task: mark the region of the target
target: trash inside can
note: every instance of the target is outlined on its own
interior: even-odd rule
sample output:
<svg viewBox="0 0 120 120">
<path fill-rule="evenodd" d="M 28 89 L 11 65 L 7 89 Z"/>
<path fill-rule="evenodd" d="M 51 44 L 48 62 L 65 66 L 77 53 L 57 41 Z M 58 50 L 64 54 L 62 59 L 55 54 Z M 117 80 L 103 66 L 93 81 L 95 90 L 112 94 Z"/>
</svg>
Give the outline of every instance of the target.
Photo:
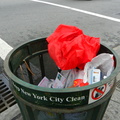
<svg viewBox="0 0 120 120">
<path fill-rule="evenodd" d="M 104 114 L 110 99 L 112 95 L 115 88 L 116 79 L 117 73 L 118 75 L 120 64 L 119 66 L 119 61 L 118 57 L 115 52 L 111 49 L 102 44 L 100 45 L 100 49 L 98 54 L 103 53 L 108 53 L 113 54 L 115 63 L 115 68 L 111 75 L 103 80 L 99 82 L 89 85 L 83 87 L 67 88 L 62 89 L 61 87 L 60 89 L 54 88 L 47 88 L 38 86 L 39 83 L 41 79 L 45 76 L 49 78 L 53 78 L 54 79 L 58 71 L 58 69 L 54 62 L 50 57 L 48 53 L 47 46 L 46 38 L 41 38 L 43 39 L 37 39 L 23 44 L 18 47 L 10 52 L 6 58 L 5 62 L 4 63 L 4 68 L 6 73 L 10 79 L 10 86 L 13 93 L 19 106 L 24 119 L 25 120 L 101 120 Z"/>
</svg>

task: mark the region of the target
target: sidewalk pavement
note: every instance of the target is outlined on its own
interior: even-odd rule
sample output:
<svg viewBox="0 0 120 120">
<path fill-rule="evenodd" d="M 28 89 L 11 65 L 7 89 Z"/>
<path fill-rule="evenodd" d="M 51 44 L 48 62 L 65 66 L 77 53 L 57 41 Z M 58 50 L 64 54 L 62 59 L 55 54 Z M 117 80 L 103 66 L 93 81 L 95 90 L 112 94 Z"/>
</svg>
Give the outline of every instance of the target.
<svg viewBox="0 0 120 120">
<path fill-rule="evenodd" d="M 120 118 L 120 72 L 117 77 L 117 85 L 115 90 L 110 101 L 108 106 L 104 115 L 103 120 L 119 120 Z M 15 104 L 15 105 L 11 107 L 5 111 L 0 114 L 0 120 L 23 120 L 22 117 L 22 116 L 20 112 L 19 108 L 17 104 Z M 113 49 L 118 53 L 118 54 L 120 58 L 120 46 L 118 46 Z"/>
</svg>

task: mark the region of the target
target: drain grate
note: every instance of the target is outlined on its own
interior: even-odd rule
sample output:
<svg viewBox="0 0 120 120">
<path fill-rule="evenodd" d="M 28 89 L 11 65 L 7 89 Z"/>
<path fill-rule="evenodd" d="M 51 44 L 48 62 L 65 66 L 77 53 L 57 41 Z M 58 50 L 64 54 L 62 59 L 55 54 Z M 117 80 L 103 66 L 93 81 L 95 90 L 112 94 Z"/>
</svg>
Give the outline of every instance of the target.
<svg viewBox="0 0 120 120">
<path fill-rule="evenodd" d="M 0 74 L 0 113 L 4 111 L 15 104 L 16 104 L 15 98 L 14 97 L 9 87 L 9 80 L 5 74 L 3 73 L 4 74 Z"/>
</svg>

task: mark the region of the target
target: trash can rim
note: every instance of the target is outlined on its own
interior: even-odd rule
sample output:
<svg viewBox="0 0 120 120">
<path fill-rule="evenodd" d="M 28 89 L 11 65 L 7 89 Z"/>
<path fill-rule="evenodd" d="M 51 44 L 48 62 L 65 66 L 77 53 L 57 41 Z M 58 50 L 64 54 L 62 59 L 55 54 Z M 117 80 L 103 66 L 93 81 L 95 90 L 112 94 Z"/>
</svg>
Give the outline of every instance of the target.
<svg viewBox="0 0 120 120">
<path fill-rule="evenodd" d="M 97 83 L 82 87 L 70 88 L 66 88 L 62 89 L 54 88 L 55 89 L 51 88 L 48 88 L 40 87 L 36 85 L 33 85 L 22 80 L 14 75 L 10 69 L 9 65 L 9 61 L 11 56 L 14 52 L 15 51 L 18 49 L 20 49 L 20 47 L 32 42 L 39 40 L 40 40 L 40 38 L 36 39 L 34 39 L 28 42 L 26 42 L 18 46 L 9 52 L 4 62 L 4 69 L 7 75 L 10 79 L 16 83 L 21 85 L 22 86 L 26 87 L 30 89 L 33 89 L 37 91 L 52 92 L 59 93 L 60 91 L 60 93 L 64 92 L 65 93 L 70 92 L 83 91 L 91 89 L 102 85 L 107 83 L 111 81 L 112 78 L 114 81 L 115 76 L 116 77 L 120 70 L 119 71 L 120 64 L 120 60 L 118 56 L 114 50 L 110 50 L 112 49 L 111 48 L 107 46 L 107 47 L 114 55 L 116 59 L 116 67 L 110 76 L 105 79 L 100 81 L 101 82 L 97 82 Z M 106 44 L 105 46 L 102 42 L 101 46 L 102 45 L 106 47 Z M 46 39 L 47 38 L 42 38 L 42 39 Z"/>
</svg>

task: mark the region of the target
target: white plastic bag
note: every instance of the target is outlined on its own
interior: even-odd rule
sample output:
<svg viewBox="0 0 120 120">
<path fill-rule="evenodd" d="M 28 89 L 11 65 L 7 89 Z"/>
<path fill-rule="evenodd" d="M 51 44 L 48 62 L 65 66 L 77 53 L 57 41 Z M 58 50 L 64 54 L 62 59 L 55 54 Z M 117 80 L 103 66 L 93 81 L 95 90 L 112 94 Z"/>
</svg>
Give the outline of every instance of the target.
<svg viewBox="0 0 120 120">
<path fill-rule="evenodd" d="M 114 64 L 113 55 L 108 53 L 102 53 L 97 56 L 93 58 L 91 62 L 86 63 L 84 70 L 85 75 L 84 76 L 84 82 L 88 82 L 87 81 L 89 82 L 89 75 L 88 71 L 91 69 L 95 68 L 96 69 L 100 69 L 100 70 L 102 74 L 102 80 L 104 77 L 108 77 L 110 75 L 114 68 Z"/>
<path fill-rule="evenodd" d="M 78 69 L 74 68 L 76 69 L 66 70 L 61 71 L 61 73 L 65 78 L 66 76 L 66 79 L 65 88 L 70 87 L 73 85 L 73 81 L 77 79 L 83 79 L 84 75 L 84 71 L 79 69 Z"/>
</svg>

